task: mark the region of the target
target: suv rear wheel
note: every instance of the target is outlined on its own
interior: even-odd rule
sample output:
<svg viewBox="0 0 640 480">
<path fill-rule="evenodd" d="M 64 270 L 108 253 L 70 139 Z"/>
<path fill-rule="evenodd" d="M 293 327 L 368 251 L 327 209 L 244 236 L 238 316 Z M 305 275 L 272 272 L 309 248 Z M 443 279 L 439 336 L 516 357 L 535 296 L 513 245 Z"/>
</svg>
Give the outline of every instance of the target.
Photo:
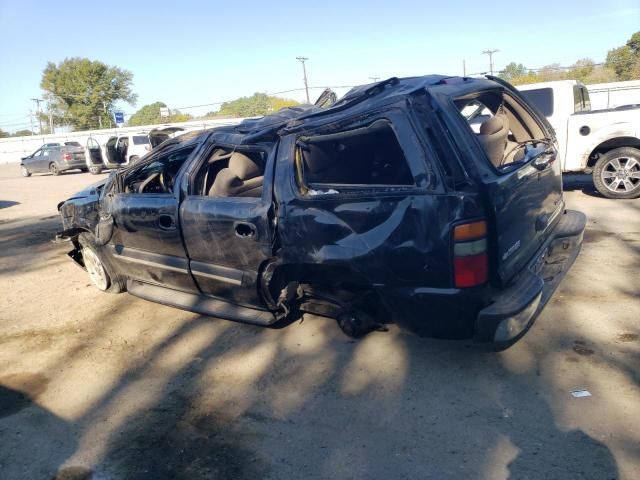
<svg viewBox="0 0 640 480">
<path fill-rule="evenodd" d="M 615 199 L 628 199 L 635 198 L 640 196 L 640 150 L 628 147 L 624 147 L 609 151 L 598 160 L 593 171 L 593 178 L 594 184 L 598 191 L 605 197 Z"/>
</svg>

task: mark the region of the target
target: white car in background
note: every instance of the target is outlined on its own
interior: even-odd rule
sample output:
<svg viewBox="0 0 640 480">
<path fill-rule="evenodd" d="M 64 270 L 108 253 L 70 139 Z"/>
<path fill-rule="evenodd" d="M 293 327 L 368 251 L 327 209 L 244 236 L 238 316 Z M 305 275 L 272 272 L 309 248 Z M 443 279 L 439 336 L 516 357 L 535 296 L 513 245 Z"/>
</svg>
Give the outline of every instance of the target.
<svg viewBox="0 0 640 480">
<path fill-rule="evenodd" d="M 109 137 L 103 145 L 93 136 L 89 136 L 86 145 L 86 153 L 87 165 L 91 174 L 99 174 L 104 169 L 112 169 L 135 164 L 156 146 L 168 139 L 183 133 L 184 129 L 180 127 L 167 127 L 152 130 L 148 132 L 130 133 Z"/>
</svg>

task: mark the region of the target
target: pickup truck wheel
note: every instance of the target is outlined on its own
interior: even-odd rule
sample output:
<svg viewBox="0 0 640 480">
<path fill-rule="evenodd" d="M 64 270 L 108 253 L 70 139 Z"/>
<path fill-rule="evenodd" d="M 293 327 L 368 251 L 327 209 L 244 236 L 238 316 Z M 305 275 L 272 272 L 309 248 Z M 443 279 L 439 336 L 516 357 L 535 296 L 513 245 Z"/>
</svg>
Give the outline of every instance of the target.
<svg viewBox="0 0 640 480">
<path fill-rule="evenodd" d="M 29 177 L 31 176 L 31 172 L 23 165 L 21 165 L 21 175 L 24 177 Z"/>
<path fill-rule="evenodd" d="M 100 174 L 102 171 L 102 167 L 100 166 L 93 166 L 89 167 L 90 174 L 96 175 Z"/>
<path fill-rule="evenodd" d="M 49 165 L 49 169 L 52 175 L 56 176 L 60 175 L 61 172 L 60 171 L 55 164 L 56 163 L 52 163 Z"/>
<path fill-rule="evenodd" d="M 139 160 L 139 156 L 135 155 L 133 156 L 131 156 L 129 160 L 129 165 L 133 165 L 137 164 Z"/>
<path fill-rule="evenodd" d="M 92 284 L 97 288 L 102 291 L 113 293 L 119 293 L 125 291 L 126 285 L 125 280 L 113 273 L 113 270 L 107 260 L 97 246 L 92 235 L 88 233 L 81 233 L 78 238 L 81 249 L 84 264 Z"/>
<path fill-rule="evenodd" d="M 593 171 L 593 178 L 594 184 L 598 191 L 605 197 L 615 199 L 628 199 L 635 198 L 640 196 L 640 150 L 628 147 L 624 147 L 609 151 L 598 160 Z"/>
</svg>

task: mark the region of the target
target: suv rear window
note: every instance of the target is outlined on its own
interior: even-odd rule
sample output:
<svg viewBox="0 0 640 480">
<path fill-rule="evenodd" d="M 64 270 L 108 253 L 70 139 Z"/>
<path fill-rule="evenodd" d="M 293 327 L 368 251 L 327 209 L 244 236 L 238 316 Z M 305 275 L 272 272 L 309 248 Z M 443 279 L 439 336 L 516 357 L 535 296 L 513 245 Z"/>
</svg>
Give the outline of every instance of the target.
<svg viewBox="0 0 640 480">
<path fill-rule="evenodd" d="M 141 145 L 148 144 L 150 143 L 148 137 L 146 136 L 141 136 L 143 135 L 139 136 L 134 136 L 132 137 L 134 146 L 135 145 Z"/>
<path fill-rule="evenodd" d="M 298 141 L 298 150 L 302 166 L 303 181 L 307 185 L 321 184 L 340 185 L 414 185 L 414 180 L 401 147 L 388 120 L 377 120 L 368 126 L 331 134 L 323 135 L 300 137 Z"/>
<path fill-rule="evenodd" d="M 528 102 L 532 103 L 544 116 L 549 117 L 553 115 L 553 107 L 554 97 L 552 88 L 540 88 L 542 89 L 524 90 L 520 91 L 520 92 Z"/>
</svg>

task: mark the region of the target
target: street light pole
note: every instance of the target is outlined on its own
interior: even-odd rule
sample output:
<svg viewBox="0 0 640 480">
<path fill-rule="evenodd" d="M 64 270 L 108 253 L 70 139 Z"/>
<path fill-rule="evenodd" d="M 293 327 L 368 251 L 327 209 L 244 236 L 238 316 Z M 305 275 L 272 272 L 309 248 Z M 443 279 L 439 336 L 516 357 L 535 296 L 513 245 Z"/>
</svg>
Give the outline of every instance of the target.
<svg viewBox="0 0 640 480">
<path fill-rule="evenodd" d="M 295 58 L 302 63 L 303 71 L 303 75 L 306 94 L 307 103 L 310 104 L 310 100 L 309 93 L 307 78 L 305 62 L 309 59 L 306 57 L 299 56 Z"/>
<path fill-rule="evenodd" d="M 497 49 L 492 49 L 494 50 L 485 50 L 481 53 L 483 54 L 487 54 L 489 56 L 490 66 L 490 74 L 493 75 L 493 60 L 492 58 L 494 53 L 501 51 Z"/>
</svg>

